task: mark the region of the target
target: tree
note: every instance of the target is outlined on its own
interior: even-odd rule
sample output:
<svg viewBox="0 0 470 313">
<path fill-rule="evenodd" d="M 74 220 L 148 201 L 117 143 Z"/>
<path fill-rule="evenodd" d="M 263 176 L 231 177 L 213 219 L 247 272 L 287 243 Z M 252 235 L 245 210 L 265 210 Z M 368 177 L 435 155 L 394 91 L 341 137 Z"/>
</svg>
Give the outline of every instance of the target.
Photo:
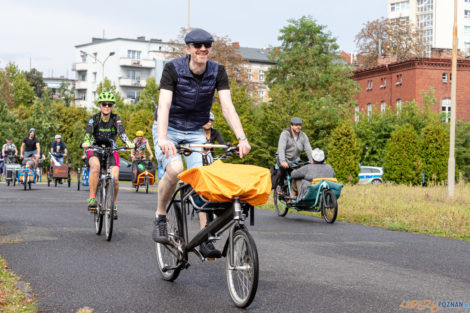
<svg viewBox="0 0 470 313">
<path fill-rule="evenodd" d="M 367 22 L 355 38 L 356 45 L 358 52 L 358 65 L 362 67 L 368 67 L 377 65 L 377 61 L 379 56 L 396 56 L 397 60 L 413 57 L 420 57 L 425 55 L 425 45 L 422 39 L 422 31 L 416 28 L 415 25 L 405 22 L 401 19 L 388 19 L 383 18 Z"/>
<path fill-rule="evenodd" d="M 13 93 L 12 95 L 11 86 L 12 84 L 11 79 L 5 71 L 0 71 L 0 102 L 2 102 L 6 104 L 9 109 L 13 108 L 14 104 Z"/>
<path fill-rule="evenodd" d="M 5 68 L 5 72 L 11 83 L 10 90 L 9 90 L 12 98 L 14 106 L 17 107 L 20 105 L 30 106 L 33 102 L 34 98 L 34 91 L 25 77 L 24 73 L 13 63 L 9 63 Z"/>
<path fill-rule="evenodd" d="M 144 89 L 140 92 L 140 98 L 137 104 L 136 105 L 136 109 L 142 109 L 153 112 L 155 109 L 158 103 L 159 95 L 159 88 L 157 83 L 156 82 L 155 77 L 150 77 L 146 79 L 146 85 Z"/>
<path fill-rule="evenodd" d="M 420 183 L 421 177 L 422 163 L 419 154 L 419 146 L 418 135 L 414 128 L 410 125 L 404 125 L 393 131 L 390 139 L 387 144 L 384 167 L 384 179 L 387 181 L 392 181 L 398 184 L 411 184 L 416 185 Z"/>
<path fill-rule="evenodd" d="M 62 82 L 59 87 L 59 90 L 58 90 L 61 97 L 64 102 L 65 106 L 69 107 L 73 101 L 75 96 L 74 93 L 73 89 L 70 88 L 70 83 L 66 82 Z"/>
<path fill-rule="evenodd" d="M 38 98 L 42 98 L 43 96 L 43 90 L 48 86 L 44 83 L 43 76 L 42 72 L 38 71 L 38 70 L 34 68 L 29 71 L 30 72 L 25 72 L 25 77 L 33 89 L 35 94 Z"/>
<path fill-rule="evenodd" d="M 328 148 L 328 157 L 327 159 L 329 163 L 334 169 L 336 178 L 342 182 L 357 183 L 359 179 L 358 175 L 360 170 L 359 164 L 360 156 L 360 151 L 352 125 L 349 121 L 345 121 L 332 131 Z"/>
<path fill-rule="evenodd" d="M 455 150 L 456 162 L 458 171 L 460 172 L 465 180 L 470 180 L 470 122 L 464 122 L 466 123 L 461 123 L 457 125 L 456 129 Z"/>
<path fill-rule="evenodd" d="M 304 17 L 297 20 L 293 19 L 289 20 L 289 25 L 281 29 L 278 39 L 282 42 L 280 47 L 271 50 L 269 58 L 276 63 L 266 72 L 266 82 L 271 89 L 278 85 L 289 92 L 292 97 L 299 97 L 305 101 L 327 97 L 330 106 L 343 107 L 353 106 L 353 95 L 357 92 L 357 85 L 351 78 L 352 74 L 349 68 L 339 62 L 338 49 L 335 38 L 327 31 L 325 26 L 319 25 L 310 17 Z"/>
<path fill-rule="evenodd" d="M 423 168 L 425 172 L 426 181 L 428 182 L 432 181 L 437 182 L 441 182 L 447 180 L 447 172 L 449 153 L 449 135 L 447 130 L 441 122 L 436 122 L 425 127 L 422 132 L 422 137 L 420 145 L 420 154 L 423 164 Z"/>
</svg>

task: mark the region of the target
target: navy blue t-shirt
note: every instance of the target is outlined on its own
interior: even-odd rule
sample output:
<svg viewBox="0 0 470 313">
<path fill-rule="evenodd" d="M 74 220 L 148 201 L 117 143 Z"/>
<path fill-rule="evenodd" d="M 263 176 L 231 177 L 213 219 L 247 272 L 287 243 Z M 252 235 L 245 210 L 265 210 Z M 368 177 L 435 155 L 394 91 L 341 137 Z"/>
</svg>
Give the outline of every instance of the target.
<svg viewBox="0 0 470 313">
<path fill-rule="evenodd" d="M 59 153 L 63 153 L 65 152 L 66 146 L 64 142 L 62 140 L 58 145 L 56 141 L 54 141 L 51 146 L 51 147 L 53 150 L 53 152 Z"/>
</svg>

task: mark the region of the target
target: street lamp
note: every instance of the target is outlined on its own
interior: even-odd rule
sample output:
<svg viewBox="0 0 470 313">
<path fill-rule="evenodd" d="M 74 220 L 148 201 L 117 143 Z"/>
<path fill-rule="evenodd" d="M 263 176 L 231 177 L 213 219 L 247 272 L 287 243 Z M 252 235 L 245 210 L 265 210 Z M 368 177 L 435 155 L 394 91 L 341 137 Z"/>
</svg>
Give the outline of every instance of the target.
<svg viewBox="0 0 470 313">
<path fill-rule="evenodd" d="M 104 67 L 105 63 L 108 59 L 110 57 L 114 55 L 115 53 L 114 51 L 110 52 L 108 56 L 103 60 L 105 61 L 101 61 L 97 59 L 96 55 L 92 55 L 86 52 L 87 51 L 80 50 L 80 53 L 83 55 L 87 55 L 94 58 L 94 59 L 102 65 L 102 69 L 103 81 L 104 82 L 105 75 L 104 74 Z"/>
</svg>

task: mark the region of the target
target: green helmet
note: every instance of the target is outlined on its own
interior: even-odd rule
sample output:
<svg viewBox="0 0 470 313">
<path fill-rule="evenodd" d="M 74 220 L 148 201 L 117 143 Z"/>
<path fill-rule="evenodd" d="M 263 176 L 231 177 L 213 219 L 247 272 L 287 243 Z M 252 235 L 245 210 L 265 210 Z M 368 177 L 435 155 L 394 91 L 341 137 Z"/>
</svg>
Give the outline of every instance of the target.
<svg viewBox="0 0 470 313">
<path fill-rule="evenodd" d="M 116 101 L 115 95 L 113 93 L 109 92 L 103 92 L 99 95 L 98 99 L 98 103 L 105 102 L 110 102 L 115 103 Z"/>
</svg>

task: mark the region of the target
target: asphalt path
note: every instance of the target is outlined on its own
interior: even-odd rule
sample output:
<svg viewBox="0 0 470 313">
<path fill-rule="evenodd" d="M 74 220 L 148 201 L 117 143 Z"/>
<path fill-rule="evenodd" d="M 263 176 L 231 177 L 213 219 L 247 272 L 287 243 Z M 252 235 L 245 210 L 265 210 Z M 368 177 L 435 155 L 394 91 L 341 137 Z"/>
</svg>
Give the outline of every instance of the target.
<svg viewBox="0 0 470 313">
<path fill-rule="evenodd" d="M 92 217 L 86 210 L 87 188 L 77 191 L 75 183 L 70 189 L 63 185 L 48 187 L 45 183 L 34 184 L 31 191 L 0 183 L 0 252 L 14 272 L 30 283 L 41 312 L 75 312 L 86 305 L 96 312 L 239 312 L 230 299 L 226 285 L 225 260 L 201 263 L 194 255 L 190 257 L 191 265 L 174 283 L 163 281 L 157 269 L 151 232 L 157 193 L 135 193 L 127 183 L 122 184 L 118 199 L 119 219 L 116 223 L 112 240 L 108 243 L 104 237 L 95 235 Z M 278 217 L 272 211 L 256 210 L 255 226 L 248 227 L 257 244 L 260 266 L 260 277 L 257 295 L 247 312 L 418 312 L 417 308 L 401 308 L 403 301 L 421 300 L 470 302 L 470 243 L 461 241 L 392 231 L 359 225 L 337 222 L 331 225 L 317 218 L 289 214 L 284 218 Z M 457 312 L 466 310 L 442 308 L 439 312 Z M 194 220 L 189 223 L 193 232 L 198 228 L 198 222 Z"/>
</svg>

